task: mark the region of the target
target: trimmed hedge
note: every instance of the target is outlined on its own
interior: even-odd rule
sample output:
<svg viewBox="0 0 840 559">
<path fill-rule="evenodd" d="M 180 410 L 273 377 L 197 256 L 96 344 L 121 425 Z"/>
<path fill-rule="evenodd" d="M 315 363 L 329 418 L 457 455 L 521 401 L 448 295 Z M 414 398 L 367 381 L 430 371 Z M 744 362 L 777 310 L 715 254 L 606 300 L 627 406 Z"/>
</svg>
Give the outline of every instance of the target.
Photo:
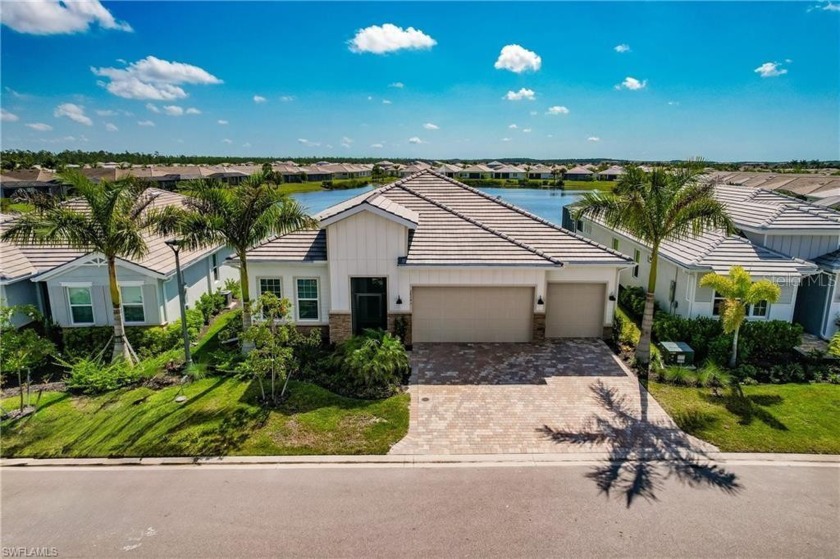
<svg viewBox="0 0 840 559">
<path fill-rule="evenodd" d="M 643 316 L 646 299 L 646 290 L 641 287 L 622 287 L 619 289 L 618 302 L 624 308 L 631 318 L 640 322 Z M 654 313 L 656 314 L 659 310 L 658 304 L 654 301 Z"/>
</svg>

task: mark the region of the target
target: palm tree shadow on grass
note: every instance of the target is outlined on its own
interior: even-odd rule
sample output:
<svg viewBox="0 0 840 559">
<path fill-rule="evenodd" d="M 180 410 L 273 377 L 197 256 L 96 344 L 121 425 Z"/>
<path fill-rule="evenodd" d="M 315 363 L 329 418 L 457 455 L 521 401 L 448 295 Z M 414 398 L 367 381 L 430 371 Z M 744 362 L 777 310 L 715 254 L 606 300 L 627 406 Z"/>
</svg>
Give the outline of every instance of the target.
<svg viewBox="0 0 840 559">
<path fill-rule="evenodd" d="M 779 395 L 758 395 L 740 396 L 733 394 L 721 397 L 709 395 L 702 396 L 706 401 L 718 405 L 722 405 L 731 413 L 739 417 L 739 425 L 750 425 L 754 420 L 758 420 L 774 430 L 787 431 L 788 427 L 770 412 L 767 407 L 781 404 L 785 400 Z"/>
<path fill-rule="evenodd" d="M 601 492 L 608 497 L 612 494 L 623 496 L 629 509 L 637 497 L 650 501 L 657 501 L 657 491 L 662 489 L 666 480 L 674 476 L 682 483 L 694 488 L 708 487 L 717 488 L 730 495 L 735 495 L 743 489 L 735 474 L 711 462 L 706 451 L 684 432 L 670 423 L 647 420 L 647 396 L 642 386 L 642 412 L 639 417 L 632 413 L 623 396 L 599 380 L 589 387 L 596 400 L 607 413 L 605 417 L 595 413 L 578 429 L 558 429 L 545 425 L 537 430 L 556 443 L 566 443 L 579 446 L 604 445 L 609 448 L 609 456 L 585 476 L 595 482 Z"/>
</svg>

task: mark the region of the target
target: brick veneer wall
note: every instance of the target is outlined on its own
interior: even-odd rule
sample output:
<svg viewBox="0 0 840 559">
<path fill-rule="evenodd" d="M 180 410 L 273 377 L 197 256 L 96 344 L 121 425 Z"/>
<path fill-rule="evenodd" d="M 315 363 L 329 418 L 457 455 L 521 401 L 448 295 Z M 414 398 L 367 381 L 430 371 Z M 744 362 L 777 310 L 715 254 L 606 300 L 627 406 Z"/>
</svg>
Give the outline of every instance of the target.
<svg viewBox="0 0 840 559">
<path fill-rule="evenodd" d="M 340 343 L 346 340 L 352 336 L 352 319 L 350 313 L 330 313 L 329 318 L 329 341 L 332 343 Z"/>
<path fill-rule="evenodd" d="M 545 313 L 534 313 L 533 318 L 533 322 L 532 341 L 536 342 L 545 341 L 546 324 Z"/>
</svg>

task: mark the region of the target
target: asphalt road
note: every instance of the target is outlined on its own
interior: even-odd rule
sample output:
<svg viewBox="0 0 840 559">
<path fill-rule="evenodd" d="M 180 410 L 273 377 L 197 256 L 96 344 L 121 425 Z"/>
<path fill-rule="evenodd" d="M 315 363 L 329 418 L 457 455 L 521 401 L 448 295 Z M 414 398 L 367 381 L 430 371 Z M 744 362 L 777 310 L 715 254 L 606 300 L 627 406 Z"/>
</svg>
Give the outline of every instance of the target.
<svg viewBox="0 0 840 559">
<path fill-rule="evenodd" d="M 730 469 L 736 477 L 722 490 L 659 465 L 657 473 L 667 477 L 640 475 L 635 470 L 607 496 L 598 490 L 592 465 L 480 467 L 279 467 L 275 466 L 72 468 L 5 468 L 0 472 L 2 487 L 2 557 L 10 557 L 18 547 L 52 550 L 57 557 L 564 557 L 840 557 L 840 468 L 834 466 L 736 465 Z M 633 486 L 632 481 L 653 483 L 641 491 L 628 507 L 624 488 Z"/>
</svg>

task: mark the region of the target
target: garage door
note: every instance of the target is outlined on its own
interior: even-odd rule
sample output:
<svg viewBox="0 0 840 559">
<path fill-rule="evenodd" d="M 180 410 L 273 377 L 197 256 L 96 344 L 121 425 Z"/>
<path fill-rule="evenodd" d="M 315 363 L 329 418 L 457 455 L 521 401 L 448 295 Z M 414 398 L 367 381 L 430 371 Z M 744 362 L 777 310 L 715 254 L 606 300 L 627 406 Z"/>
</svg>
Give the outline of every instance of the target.
<svg viewBox="0 0 840 559">
<path fill-rule="evenodd" d="M 531 340 L 533 313 L 533 288 L 525 287 L 413 287 L 412 292 L 412 342 L 527 342 Z"/>
<path fill-rule="evenodd" d="M 546 332 L 546 337 L 552 338 L 573 337 L 602 337 L 603 331 L 606 290 L 606 284 L 566 283 L 549 283 L 547 291 Z"/>
</svg>

